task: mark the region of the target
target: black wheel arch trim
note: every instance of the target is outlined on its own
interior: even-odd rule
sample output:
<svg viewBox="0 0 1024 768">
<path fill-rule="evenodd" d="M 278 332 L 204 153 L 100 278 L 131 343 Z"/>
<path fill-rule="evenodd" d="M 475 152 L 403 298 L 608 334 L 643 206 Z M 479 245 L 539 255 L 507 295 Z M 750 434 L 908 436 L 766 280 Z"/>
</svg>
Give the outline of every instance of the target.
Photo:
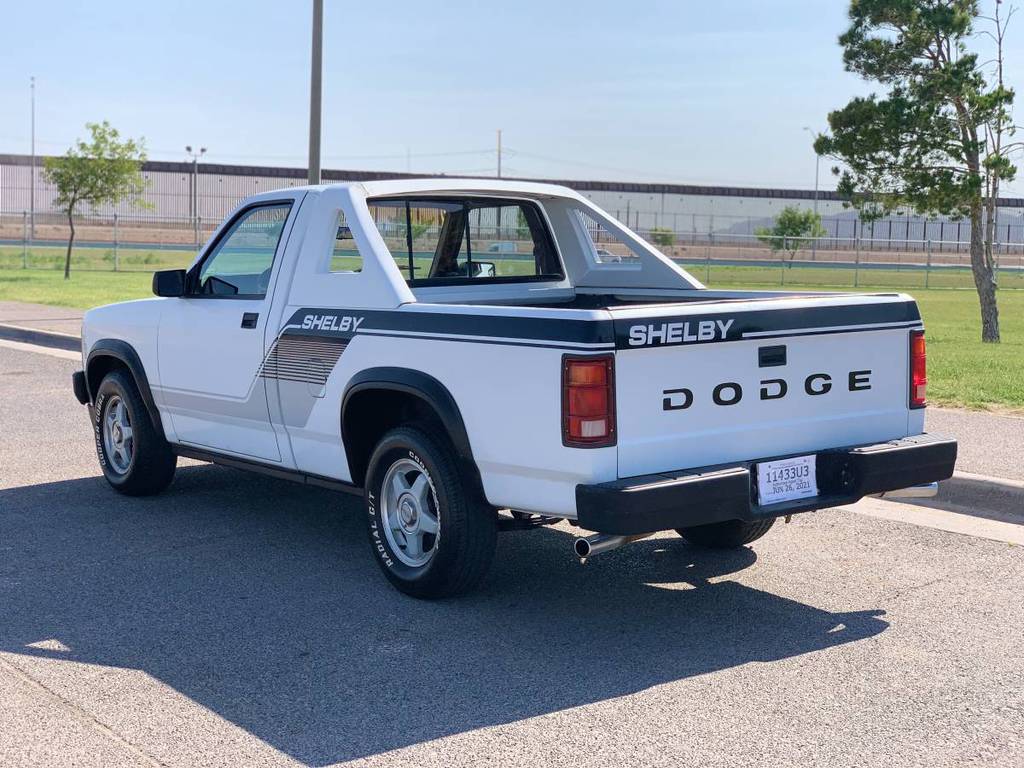
<svg viewBox="0 0 1024 768">
<path fill-rule="evenodd" d="M 351 378 L 343 395 L 341 407 L 341 424 L 342 438 L 346 448 L 350 471 L 353 471 L 351 454 L 346 436 L 346 413 L 354 396 L 362 392 L 373 390 L 400 392 L 417 397 L 431 407 L 438 416 L 455 450 L 460 463 L 482 494 L 482 485 L 465 424 L 455 399 L 445 385 L 431 375 L 416 370 L 398 367 L 375 367 L 360 371 Z M 358 482 L 353 472 L 353 481 Z"/>
<path fill-rule="evenodd" d="M 166 439 L 159 411 L 153 398 L 144 366 L 136 350 L 127 342 L 117 339 L 101 339 L 94 344 L 88 354 L 85 369 L 86 386 L 90 403 L 95 401 L 95 393 L 89 383 L 91 366 L 95 360 L 104 357 L 116 359 L 127 367 L 132 376 L 155 429 L 161 439 Z"/>
</svg>

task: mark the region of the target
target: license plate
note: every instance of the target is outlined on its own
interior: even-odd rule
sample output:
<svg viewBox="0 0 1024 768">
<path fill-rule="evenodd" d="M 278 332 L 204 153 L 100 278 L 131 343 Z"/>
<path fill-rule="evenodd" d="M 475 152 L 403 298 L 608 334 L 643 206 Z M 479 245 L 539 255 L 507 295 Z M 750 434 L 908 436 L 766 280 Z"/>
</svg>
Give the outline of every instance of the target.
<svg viewBox="0 0 1024 768">
<path fill-rule="evenodd" d="M 767 505 L 811 497 L 818 495 L 816 476 L 816 455 L 807 455 L 757 464 L 758 499 L 760 505 Z"/>
</svg>

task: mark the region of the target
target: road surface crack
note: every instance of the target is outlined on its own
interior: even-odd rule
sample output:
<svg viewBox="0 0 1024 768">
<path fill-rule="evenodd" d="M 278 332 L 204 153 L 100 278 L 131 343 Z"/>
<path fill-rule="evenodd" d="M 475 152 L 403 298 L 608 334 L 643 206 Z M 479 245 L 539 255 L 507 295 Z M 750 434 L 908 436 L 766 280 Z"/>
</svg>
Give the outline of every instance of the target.
<svg viewBox="0 0 1024 768">
<path fill-rule="evenodd" d="M 156 759 L 103 723 L 94 716 L 78 705 L 56 692 L 4 657 L 0 654 L 0 666 L 34 688 L 41 691 L 61 706 L 69 710 L 72 715 L 81 722 L 126 749 L 149 765 L 166 768 L 166 764 Z"/>
</svg>

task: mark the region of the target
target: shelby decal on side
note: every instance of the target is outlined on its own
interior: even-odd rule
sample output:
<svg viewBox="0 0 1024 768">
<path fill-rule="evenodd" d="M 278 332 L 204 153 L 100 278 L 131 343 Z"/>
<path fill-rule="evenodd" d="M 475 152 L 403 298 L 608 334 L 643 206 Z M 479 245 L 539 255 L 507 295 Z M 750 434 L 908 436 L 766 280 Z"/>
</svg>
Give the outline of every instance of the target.
<svg viewBox="0 0 1024 768">
<path fill-rule="evenodd" d="M 283 333 L 275 341 L 257 372 L 258 377 L 325 385 L 329 377 L 348 344 L 347 338 L 302 335 L 293 333 Z"/>
<path fill-rule="evenodd" d="M 634 346 L 642 346 L 660 344 L 675 344 L 708 341 L 725 340 L 728 336 L 728 332 L 735 320 L 715 320 L 707 320 L 640 325 L 631 326 L 629 333 L 629 345 Z"/>
<path fill-rule="evenodd" d="M 423 312 L 400 310 L 379 310 L 304 308 L 293 313 L 283 330 L 307 336 L 332 336 L 349 339 L 357 335 L 372 334 L 376 336 L 403 336 L 456 342 L 540 346 L 564 349 L 614 349 L 613 325 L 610 320 L 589 320 L 558 318 L 521 317 L 506 315 L 471 314 L 439 311 Z"/>
<path fill-rule="evenodd" d="M 308 330 L 312 329 L 325 331 L 348 332 L 355 332 L 363 322 L 364 317 L 348 316 L 307 314 L 302 321 L 301 328 Z"/>
</svg>

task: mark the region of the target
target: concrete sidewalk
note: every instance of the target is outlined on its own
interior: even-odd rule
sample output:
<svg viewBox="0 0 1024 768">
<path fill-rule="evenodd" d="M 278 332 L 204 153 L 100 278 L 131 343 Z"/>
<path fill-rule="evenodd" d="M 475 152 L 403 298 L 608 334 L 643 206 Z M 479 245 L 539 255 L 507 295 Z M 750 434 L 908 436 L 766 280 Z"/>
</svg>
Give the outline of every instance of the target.
<svg viewBox="0 0 1024 768">
<path fill-rule="evenodd" d="M 81 347 L 80 337 L 83 311 L 28 303 L 5 301 L 0 301 L 0 340 L 19 342 L 55 348 L 67 351 L 80 351 Z"/>
<path fill-rule="evenodd" d="M 958 470 L 975 474 L 1024 481 L 1024 417 L 1002 415 L 978 411 L 969 411 L 932 407 L 927 410 L 926 427 L 929 431 L 955 437 L 959 442 Z M 78 349 L 82 311 L 18 302 L 0 301 L 0 338 L 74 350 Z"/>
<path fill-rule="evenodd" d="M 0 325 L 75 336 L 80 336 L 82 317 L 84 313 L 80 310 L 11 301 L 0 301 Z"/>
</svg>

